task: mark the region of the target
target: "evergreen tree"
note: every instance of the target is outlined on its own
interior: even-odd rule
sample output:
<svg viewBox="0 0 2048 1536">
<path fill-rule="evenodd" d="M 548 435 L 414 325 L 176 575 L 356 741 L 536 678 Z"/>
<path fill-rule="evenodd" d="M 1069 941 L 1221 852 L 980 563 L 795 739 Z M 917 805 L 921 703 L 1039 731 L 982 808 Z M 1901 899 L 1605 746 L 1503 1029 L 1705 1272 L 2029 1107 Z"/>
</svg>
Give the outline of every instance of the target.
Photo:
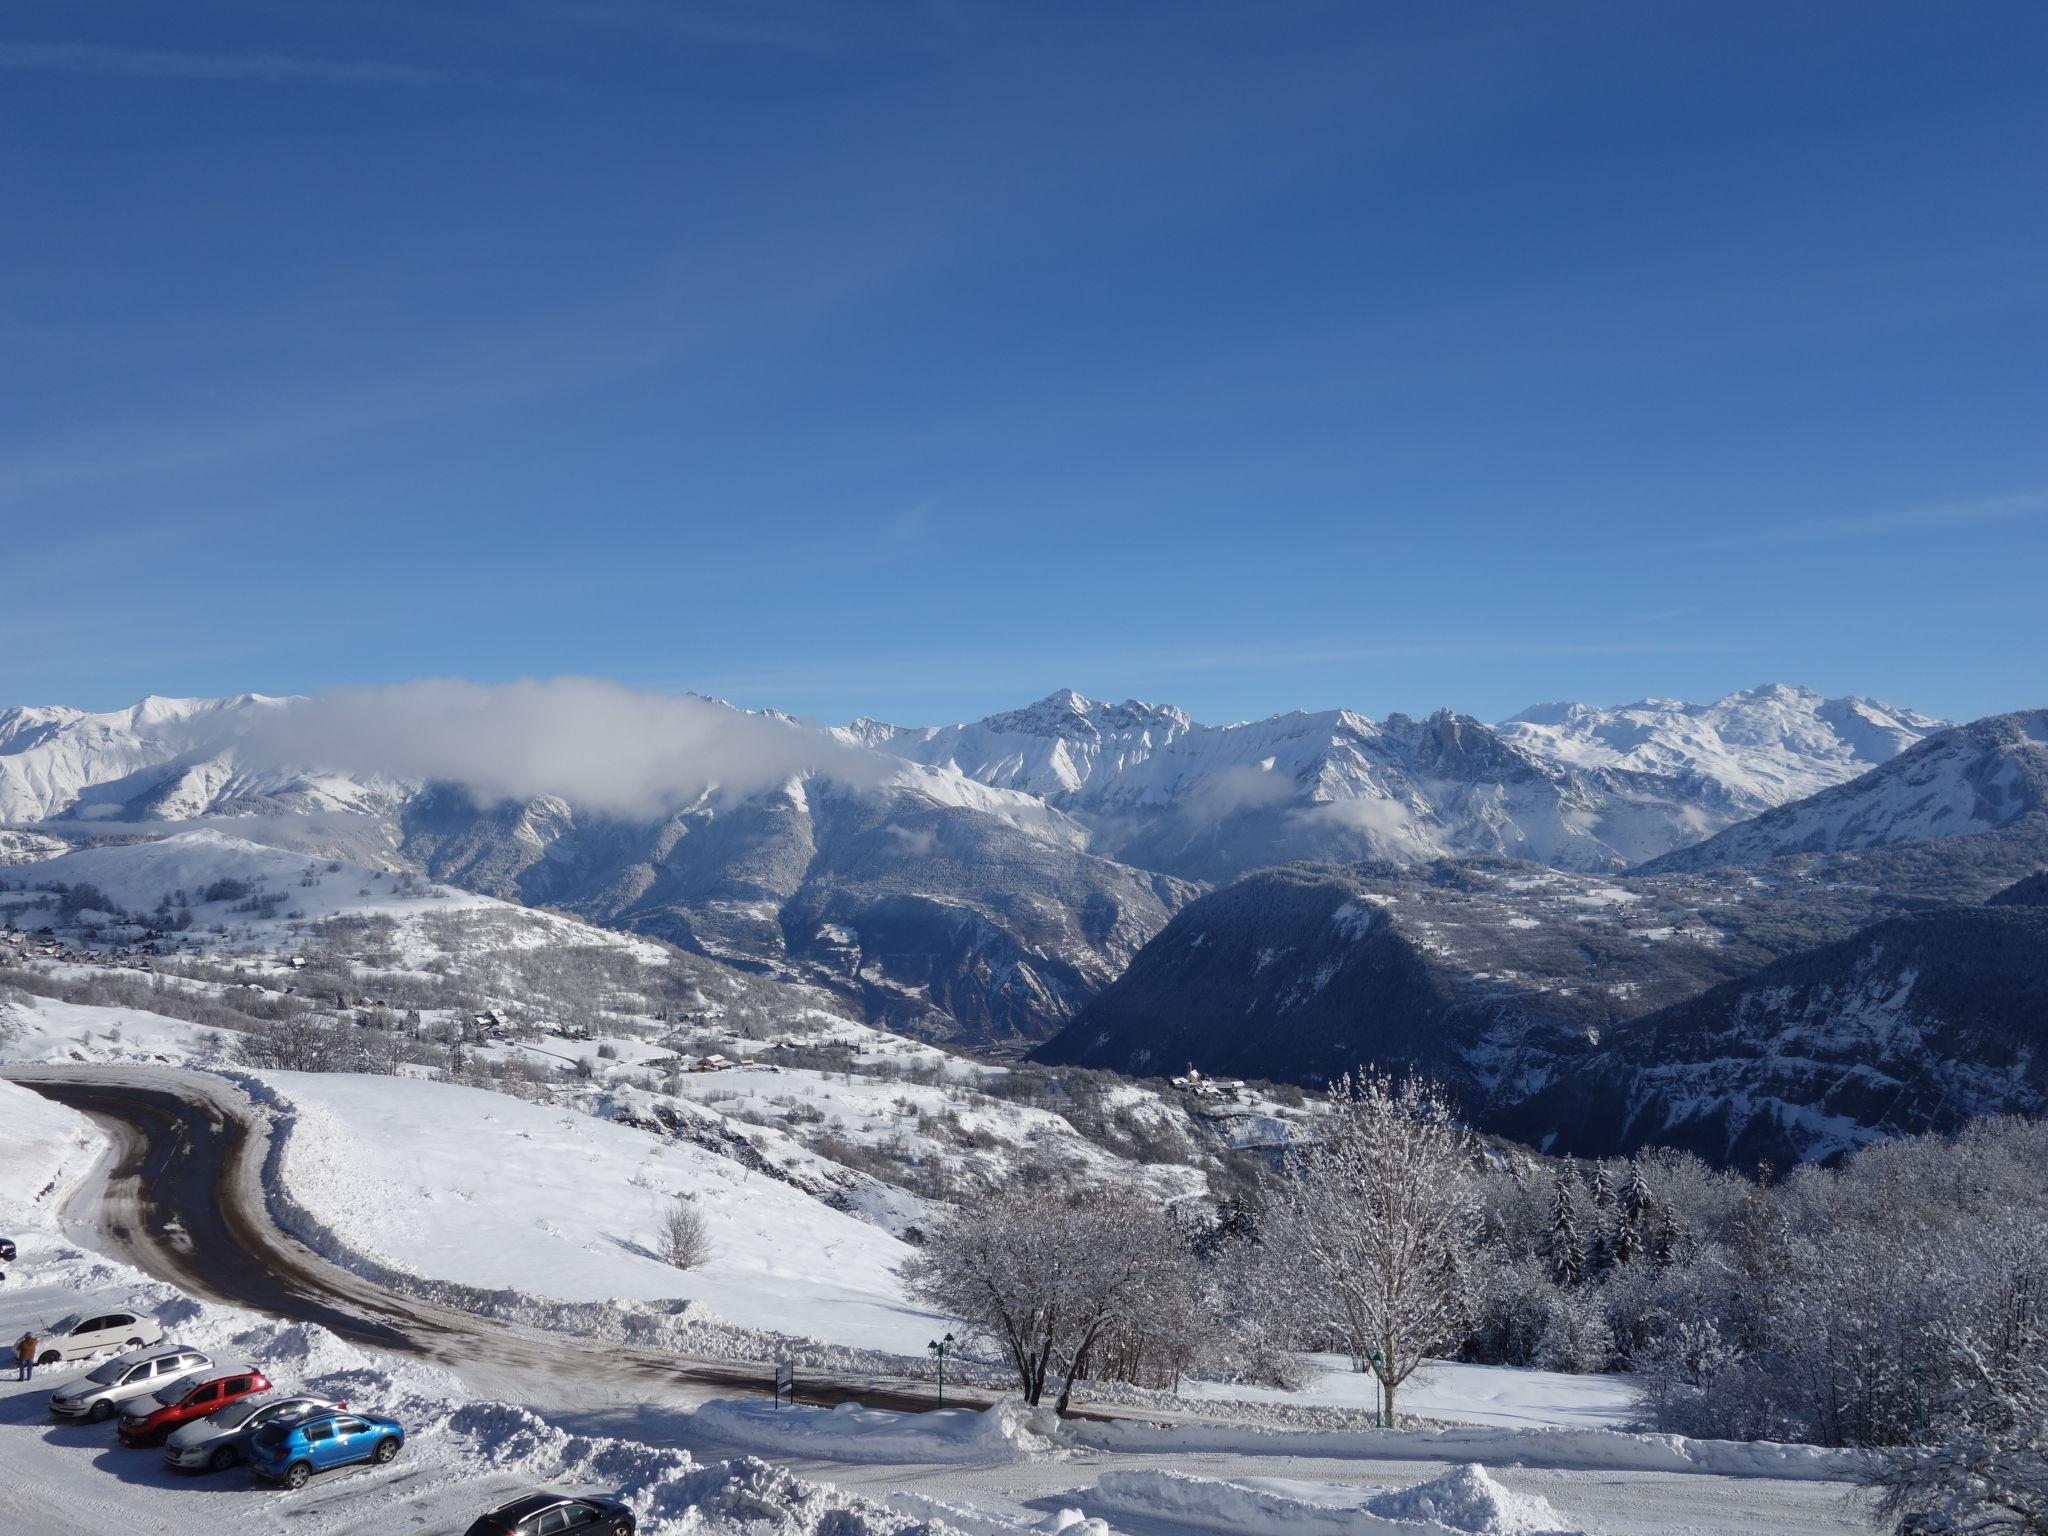
<svg viewBox="0 0 2048 1536">
<path fill-rule="evenodd" d="M 1575 1286 L 1582 1280 L 1584 1265 L 1583 1239 L 1572 1188 L 1572 1176 L 1568 1168 L 1559 1174 L 1556 1183 L 1549 1241 L 1549 1258 L 1551 1278 L 1558 1286 Z"/>
<path fill-rule="evenodd" d="M 1602 1279 L 1616 1264 L 1617 1241 L 1615 1232 L 1595 1215 L 1584 1245 L 1584 1274 L 1587 1279 Z"/>
<path fill-rule="evenodd" d="M 1645 1254 L 1651 1246 L 1653 1229 L 1658 1217 L 1655 1202 L 1639 1163 L 1632 1159 L 1619 1196 L 1620 1208 L 1612 1249 L 1613 1260 L 1618 1264 L 1629 1264 Z"/>
</svg>

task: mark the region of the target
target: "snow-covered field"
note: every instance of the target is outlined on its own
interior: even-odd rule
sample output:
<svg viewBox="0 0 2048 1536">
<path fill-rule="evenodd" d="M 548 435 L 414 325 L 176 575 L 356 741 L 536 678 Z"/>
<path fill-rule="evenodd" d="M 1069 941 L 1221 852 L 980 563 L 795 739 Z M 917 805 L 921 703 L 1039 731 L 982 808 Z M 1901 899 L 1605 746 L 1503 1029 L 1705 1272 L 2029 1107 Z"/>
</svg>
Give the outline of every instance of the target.
<svg viewBox="0 0 2048 1536">
<path fill-rule="evenodd" d="M 1621 1429 L 1634 1420 L 1633 1383 L 1625 1377 L 1593 1374 L 1581 1375 L 1433 1360 L 1401 1388 L 1400 1410 L 1428 1419 L 1505 1427 Z M 1194 1399 L 1319 1404 L 1372 1414 L 1376 1406 L 1376 1377 L 1356 1371 L 1342 1355 L 1311 1356 L 1317 1374 L 1304 1389 L 1293 1391 L 1200 1381 L 1188 1382 L 1183 1390 Z"/>
<path fill-rule="evenodd" d="M 444 1082 L 337 1074 L 269 1073 L 243 1077 L 255 1096 L 273 1106 L 280 1128 L 279 1184 L 301 1219 L 293 1227 L 330 1257 L 383 1278 L 407 1276 L 482 1293 L 514 1293 L 572 1302 L 694 1300 L 724 1322 L 907 1355 L 919 1354 L 945 1321 L 908 1303 L 893 1271 L 911 1252 L 901 1241 L 788 1185 L 688 1142 L 669 1141 L 597 1118 Z M 659 1257 L 661 1219 L 680 1197 L 688 1200 L 709 1229 L 710 1257 L 700 1267 L 680 1271 Z"/>
</svg>

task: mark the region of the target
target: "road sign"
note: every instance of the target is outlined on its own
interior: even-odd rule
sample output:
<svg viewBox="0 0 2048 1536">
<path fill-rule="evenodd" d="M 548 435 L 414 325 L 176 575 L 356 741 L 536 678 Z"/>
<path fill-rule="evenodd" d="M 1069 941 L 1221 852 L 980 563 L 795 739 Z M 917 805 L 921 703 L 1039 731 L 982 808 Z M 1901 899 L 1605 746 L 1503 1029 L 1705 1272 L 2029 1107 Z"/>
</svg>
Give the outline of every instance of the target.
<svg viewBox="0 0 2048 1536">
<path fill-rule="evenodd" d="M 793 1407 L 794 1399 L 794 1382 L 793 1365 L 787 1361 L 778 1361 L 775 1370 L 775 1396 L 779 1407 L 786 1394 Z"/>
</svg>

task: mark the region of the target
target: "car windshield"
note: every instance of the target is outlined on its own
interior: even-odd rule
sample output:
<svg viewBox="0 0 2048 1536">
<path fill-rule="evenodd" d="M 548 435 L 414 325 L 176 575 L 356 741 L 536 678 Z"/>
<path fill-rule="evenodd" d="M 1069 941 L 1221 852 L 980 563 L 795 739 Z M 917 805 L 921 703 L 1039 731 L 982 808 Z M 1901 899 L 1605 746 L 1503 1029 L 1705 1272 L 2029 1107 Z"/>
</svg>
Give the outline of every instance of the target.
<svg viewBox="0 0 2048 1536">
<path fill-rule="evenodd" d="M 250 1398 L 238 1402 L 210 1416 L 206 1422 L 223 1430 L 240 1428 L 253 1416 L 267 1406 L 258 1399 Z"/>
<path fill-rule="evenodd" d="M 100 1385 L 110 1385 L 121 1379 L 132 1366 L 117 1359 L 103 1363 L 88 1375 L 87 1380 Z"/>
<path fill-rule="evenodd" d="M 291 1425 L 279 1423 L 271 1423 L 263 1426 L 257 1430 L 253 1438 L 255 1445 L 262 1447 L 273 1447 L 283 1442 L 290 1432 Z"/>
<path fill-rule="evenodd" d="M 156 1391 L 153 1395 L 154 1401 L 167 1406 L 179 1403 L 197 1383 L 191 1377 L 185 1377 L 171 1382 Z"/>
<path fill-rule="evenodd" d="M 75 1330 L 83 1320 L 81 1314 L 71 1314 L 66 1316 L 49 1328 L 47 1332 L 52 1335 L 62 1335 L 67 1334 Z"/>
</svg>

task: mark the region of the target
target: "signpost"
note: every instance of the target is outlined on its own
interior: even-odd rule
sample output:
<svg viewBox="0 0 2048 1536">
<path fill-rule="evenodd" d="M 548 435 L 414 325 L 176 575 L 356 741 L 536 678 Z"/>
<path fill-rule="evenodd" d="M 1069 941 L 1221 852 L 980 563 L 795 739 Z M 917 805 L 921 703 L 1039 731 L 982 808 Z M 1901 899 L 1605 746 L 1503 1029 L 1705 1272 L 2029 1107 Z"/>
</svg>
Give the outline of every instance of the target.
<svg viewBox="0 0 2048 1536">
<path fill-rule="evenodd" d="M 775 1373 L 775 1398 L 778 1408 L 783 1406 L 783 1400 L 786 1394 L 790 1406 L 794 1407 L 794 1376 L 792 1363 L 786 1360 L 776 1362 Z"/>
</svg>

